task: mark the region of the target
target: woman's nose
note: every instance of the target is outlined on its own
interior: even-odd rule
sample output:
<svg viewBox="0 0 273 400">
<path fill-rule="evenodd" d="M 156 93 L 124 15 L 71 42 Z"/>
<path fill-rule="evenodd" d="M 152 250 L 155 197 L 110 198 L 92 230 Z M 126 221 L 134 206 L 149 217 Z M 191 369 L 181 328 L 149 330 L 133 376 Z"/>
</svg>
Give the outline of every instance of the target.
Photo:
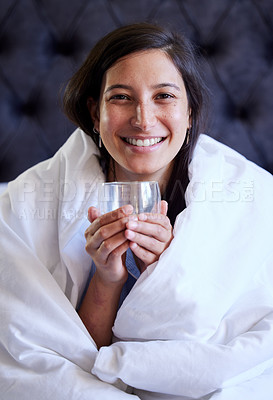
<svg viewBox="0 0 273 400">
<path fill-rule="evenodd" d="M 154 111 L 152 105 L 145 103 L 138 103 L 135 109 L 135 113 L 131 120 L 131 122 L 132 126 L 141 129 L 142 131 L 146 131 L 155 126 L 157 119 L 155 113 L 155 109 Z"/>
</svg>

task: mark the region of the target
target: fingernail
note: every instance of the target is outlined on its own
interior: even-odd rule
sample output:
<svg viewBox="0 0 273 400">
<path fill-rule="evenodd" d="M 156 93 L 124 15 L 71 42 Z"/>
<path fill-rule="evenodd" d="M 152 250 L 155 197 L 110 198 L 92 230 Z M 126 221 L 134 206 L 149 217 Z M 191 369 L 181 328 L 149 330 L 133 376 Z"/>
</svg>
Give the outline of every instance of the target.
<svg viewBox="0 0 273 400">
<path fill-rule="evenodd" d="M 128 218 L 129 221 L 138 221 L 138 219 L 137 215 L 133 214 L 131 215 L 129 215 Z"/>
<path fill-rule="evenodd" d="M 122 207 L 122 211 L 126 214 L 131 214 L 133 211 L 133 206 L 131 205 L 126 205 Z"/>
<path fill-rule="evenodd" d="M 135 236 L 134 232 L 130 231 L 129 229 L 127 232 L 127 239 L 131 240 L 131 238 L 132 240 Z"/>
<path fill-rule="evenodd" d="M 147 220 L 147 215 L 145 214 L 139 214 L 138 217 L 139 220 L 143 221 Z"/>
<path fill-rule="evenodd" d="M 129 221 L 127 224 L 127 225 L 129 229 L 133 229 L 137 227 L 137 222 L 133 221 Z"/>
</svg>

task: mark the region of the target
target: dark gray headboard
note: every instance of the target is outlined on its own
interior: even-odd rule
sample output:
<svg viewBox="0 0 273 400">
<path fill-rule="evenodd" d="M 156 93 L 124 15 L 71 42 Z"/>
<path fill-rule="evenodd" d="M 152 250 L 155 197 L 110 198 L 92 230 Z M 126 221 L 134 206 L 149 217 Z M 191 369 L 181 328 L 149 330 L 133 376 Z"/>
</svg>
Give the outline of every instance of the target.
<svg viewBox="0 0 273 400">
<path fill-rule="evenodd" d="M 255 162 L 273 173 L 273 0 L 105 0 L 0 0 L 0 181 L 11 180 L 24 170 L 36 163 L 53 155 L 74 129 L 63 115 L 59 103 L 59 94 L 64 84 L 81 63 L 88 52 L 98 39 L 111 30 L 123 24 L 142 21 L 153 21 L 167 25 L 189 36 L 200 48 L 204 56 L 203 69 L 206 80 L 212 94 L 213 116 L 210 133 L 214 137 L 236 149 Z"/>
</svg>

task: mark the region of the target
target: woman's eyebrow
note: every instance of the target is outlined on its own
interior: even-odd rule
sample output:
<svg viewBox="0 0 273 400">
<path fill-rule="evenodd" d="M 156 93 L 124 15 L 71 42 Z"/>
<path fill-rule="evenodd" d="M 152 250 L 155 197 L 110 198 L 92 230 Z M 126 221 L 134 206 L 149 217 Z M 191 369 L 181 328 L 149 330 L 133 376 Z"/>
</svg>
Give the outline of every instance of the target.
<svg viewBox="0 0 273 400">
<path fill-rule="evenodd" d="M 181 89 L 176 84 L 168 82 L 163 82 L 165 83 L 161 83 L 153 86 L 152 88 L 155 89 L 167 87 L 171 87 L 177 89 L 175 90 L 181 91 Z"/>
<path fill-rule="evenodd" d="M 123 84 L 114 84 L 110 86 L 105 90 L 104 94 L 105 93 L 106 93 L 112 90 L 117 88 L 118 89 L 125 89 L 132 90 L 133 88 L 131 86 Z"/>
<path fill-rule="evenodd" d="M 174 88 L 179 91 L 181 91 L 181 89 L 176 84 L 169 82 L 163 82 L 165 83 L 160 83 L 152 86 L 152 89 L 157 89 L 161 88 L 170 87 Z M 105 91 L 104 94 L 114 89 L 122 89 L 133 90 L 133 87 L 129 85 L 121 84 L 112 84 L 114 85 L 110 85 Z"/>
</svg>

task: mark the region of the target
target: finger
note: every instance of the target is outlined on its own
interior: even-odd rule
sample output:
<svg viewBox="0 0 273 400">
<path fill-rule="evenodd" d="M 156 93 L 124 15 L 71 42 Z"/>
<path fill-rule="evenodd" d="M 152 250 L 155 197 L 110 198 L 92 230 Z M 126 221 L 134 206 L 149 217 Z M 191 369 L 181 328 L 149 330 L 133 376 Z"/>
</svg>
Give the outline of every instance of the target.
<svg viewBox="0 0 273 400">
<path fill-rule="evenodd" d="M 124 217 L 125 216 L 131 215 L 133 212 L 133 206 L 128 204 L 129 205 L 126 205 L 117 209 L 105 214 L 100 217 L 100 221 L 101 225 L 104 225 L 113 222 L 113 221 Z"/>
<path fill-rule="evenodd" d="M 85 248 L 87 252 L 93 259 L 96 265 L 104 265 L 108 263 L 108 258 L 113 251 L 115 257 L 122 255 L 124 251 L 123 248 L 128 249 L 129 245 L 129 241 L 125 237 L 123 232 L 122 232 L 102 242 L 98 248 L 95 247 L 93 241 L 87 241 Z"/>
<path fill-rule="evenodd" d="M 161 214 L 165 215 L 166 217 L 168 209 L 168 205 L 167 201 L 163 200 L 161 202 Z"/>
<path fill-rule="evenodd" d="M 171 239 L 171 236 L 166 237 L 164 241 L 161 241 L 156 238 L 138 233 L 130 230 L 126 230 L 124 233 L 125 238 L 132 242 L 136 243 L 136 244 L 145 249 L 155 254 L 161 254 L 165 248 L 169 243 Z"/>
<path fill-rule="evenodd" d="M 131 205 L 127 205 L 118 209 L 103 215 L 99 216 L 96 217 L 93 221 L 91 225 L 88 229 L 88 233 L 90 234 L 94 234 L 99 228 L 105 225 L 112 223 L 117 220 L 123 218 L 123 217 L 131 215 L 133 211 L 133 207 Z M 98 210 L 94 207 L 90 207 L 90 212 L 93 214 L 90 216 L 96 216 L 97 214 L 95 210 Z"/>
<path fill-rule="evenodd" d="M 113 251 L 115 255 L 120 253 L 117 253 L 117 249 L 122 245 L 127 242 L 127 246 L 128 245 L 128 241 L 124 234 L 124 232 L 120 232 L 114 236 L 102 242 L 98 250 L 98 256 L 106 260 Z"/>
<path fill-rule="evenodd" d="M 129 243 L 130 242 L 126 241 L 114 249 L 107 257 L 103 259 L 102 256 L 98 256 L 98 251 L 93 259 L 96 266 L 96 271 L 102 279 L 106 282 L 119 282 L 125 278 L 125 282 L 128 276 L 128 272 L 125 266 L 126 252 L 129 247 Z"/>
<path fill-rule="evenodd" d="M 171 229 L 171 224 L 169 219 L 166 215 L 160 214 L 151 213 L 147 213 L 145 214 L 139 214 L 138 217 L 138 221 L 144 221 L 153 224 L 158 224 L 166 228 L 167 229 Z"/>
<path fill-rule="evenodd" d="M 88 219 L 91 223 L 97 218 L 101 215 L 98 209 L 92 206 L 88 209 Z"/>
<path fill-rule="evenodd" d="M 160 241 L 165 242 L 169 237 L 172 231 L 172 227 L 168 217 L 161 215 L 146 216 L 146 220 L 129 220 L 126 224 L 126 228 L 131 231 L 137 232 L 147 236 L 151 236 L 155 238 Z"/>
<path fill-rule="evenodd" d="M 117 247 L 109 254 L 108 258 L 108 262 L 114 262 L 119 258 L 128 250 L 130 242 L 127 240 L 119 246 Z"/>
<path fill-rule="evenodd" d="M 129 220 L 129 218 L 134 216 L 127 216 L 129 217 L 124 217 L 106 225 L 105 225 L 100 226 L 96 231 L 92 225 L 96 223 L 96 220 L 85 232 L 85 237 L 87 241 L 89 244 L 90 248 L 98 249 L 104 241 L 108 240 L 118 234 L 122 232 L 123 233 L 126 228 L 126 224 Z"/>
<path fill-rule="evenodd" d="M 153 263 L 159 259 L 159 255 L 154 254 L 147 250 L 148 249 L 143 248 L 135 243 L 134 242 L 130 242 L 129 246 L 132 251 L 135 255 L 140 261 L 138 264 L 138 266 L 140 270 L 141 273 L 145 270 L 147 266 Z"/>
</svg>

